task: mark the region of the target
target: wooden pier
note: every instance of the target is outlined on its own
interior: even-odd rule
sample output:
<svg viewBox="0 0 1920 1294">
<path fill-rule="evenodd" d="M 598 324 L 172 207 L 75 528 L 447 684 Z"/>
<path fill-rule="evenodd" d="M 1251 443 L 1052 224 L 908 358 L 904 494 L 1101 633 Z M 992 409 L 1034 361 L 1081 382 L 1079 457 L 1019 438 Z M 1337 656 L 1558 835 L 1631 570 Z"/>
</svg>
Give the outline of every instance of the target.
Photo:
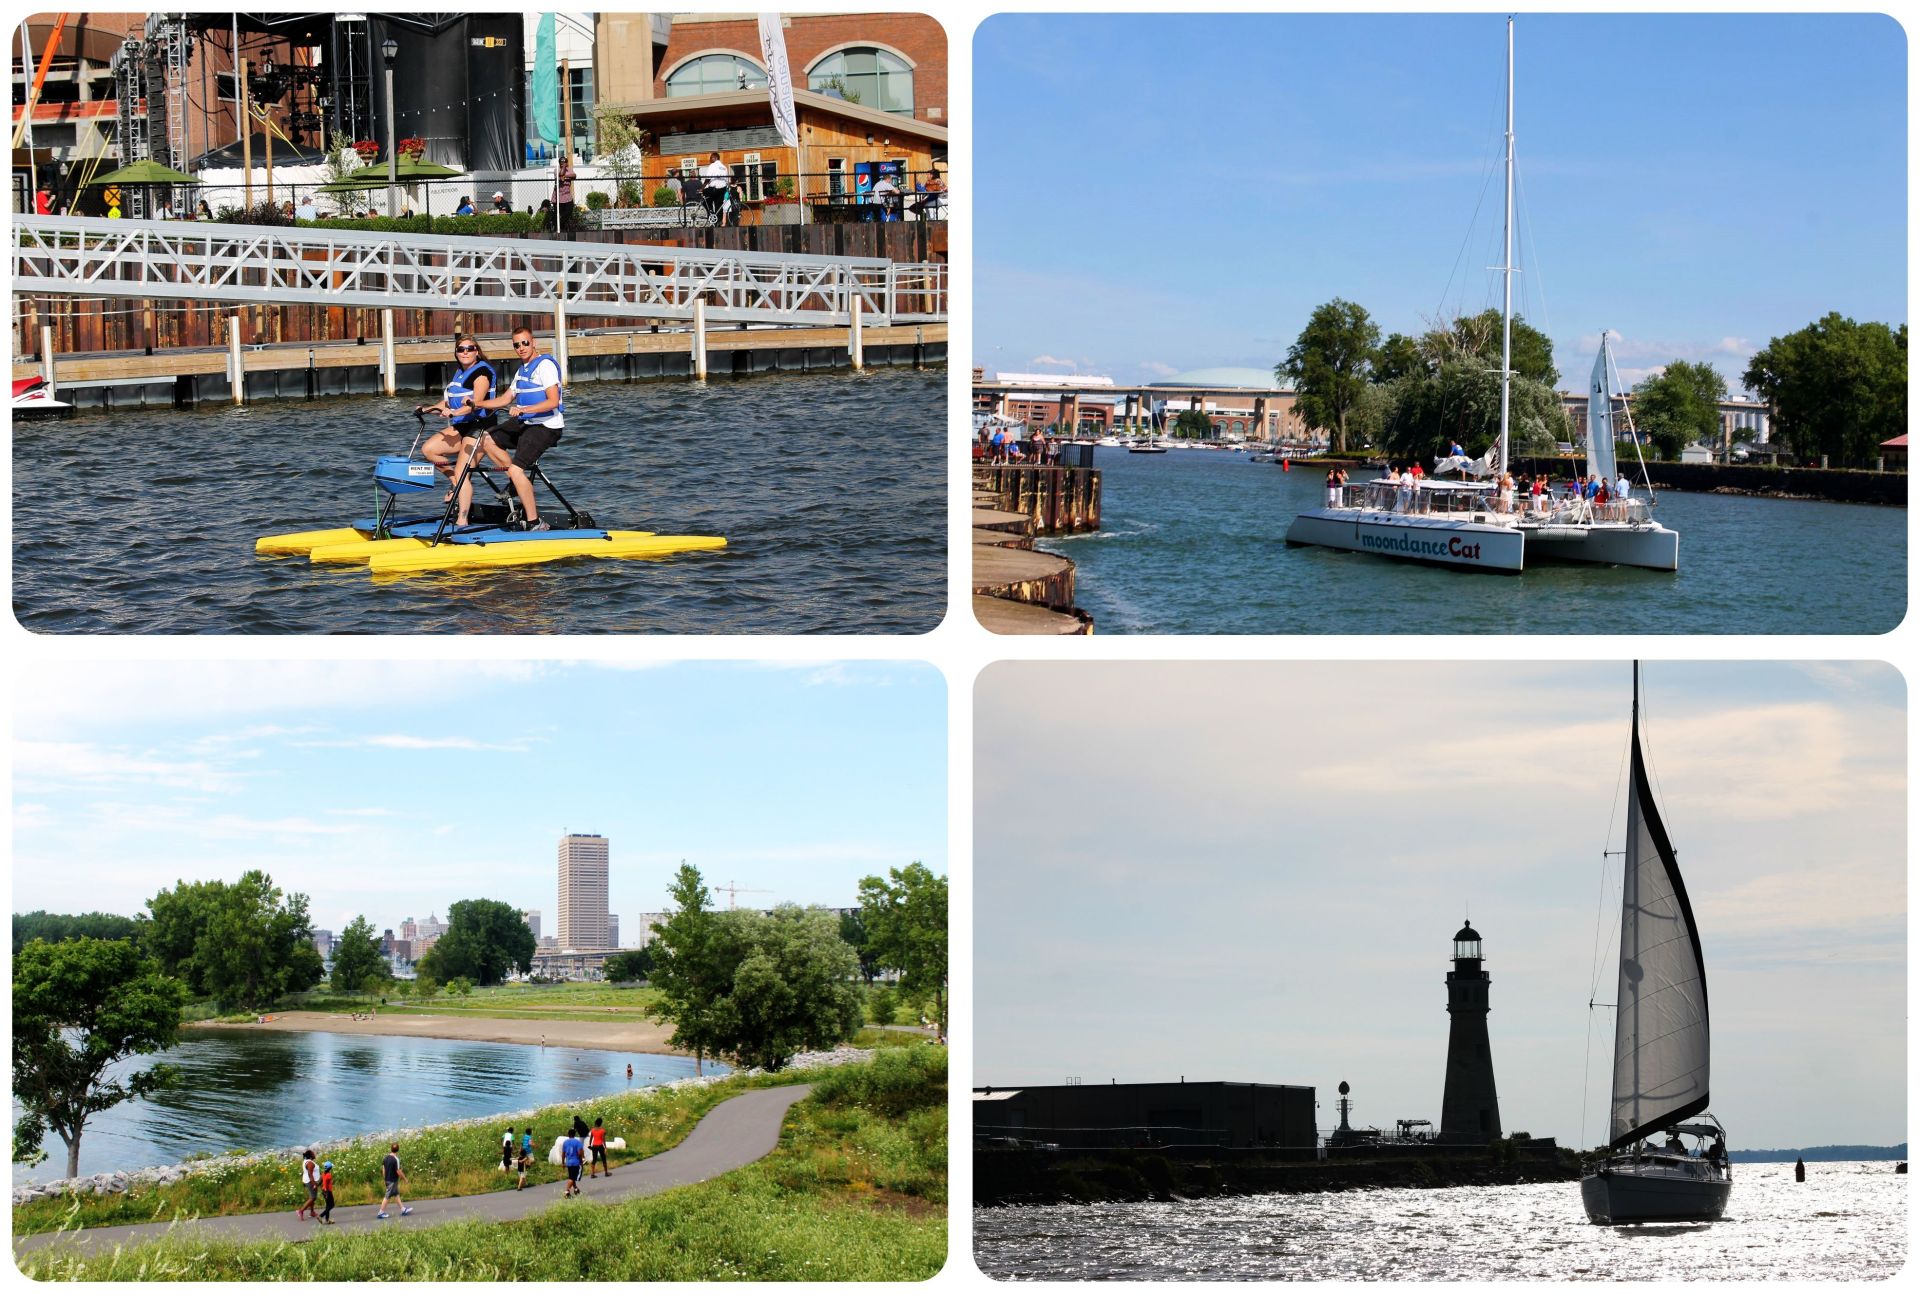
<svg viewBox="0 0 1920 1294">
<path fill-rule="evenodd" d="M 1098 473 L 1089 468 L 976 467 L 972 519 L 972 584 L 974 616 L 984 628 L 998 634 L 1065 635 L 1093 633 L 1092 617 L 1075 606 L 1075 567 L 1070 558 L 1033 549 L 1035 535 L 1069 533 L 1096 528 L 1098 519 Z M 1010 502 L 1022 505 L 1018 510 L 1004 506 Z"/>
</svg>

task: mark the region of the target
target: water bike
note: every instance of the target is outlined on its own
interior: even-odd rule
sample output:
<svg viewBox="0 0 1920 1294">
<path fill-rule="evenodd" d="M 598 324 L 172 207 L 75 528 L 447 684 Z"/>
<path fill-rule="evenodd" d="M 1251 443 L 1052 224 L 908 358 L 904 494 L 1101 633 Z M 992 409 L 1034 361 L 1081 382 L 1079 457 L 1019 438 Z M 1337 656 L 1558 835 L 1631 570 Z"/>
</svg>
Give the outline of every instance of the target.
<svg viewBox="0 0 1920 1294">
<path fill-rule="evenodd" d="M 304 555 L 314 564 L 361 564 L 375 573 L 414 572 L 490 566 L 524 565 L 575 557 L 656 558 L 684 552 L 725 548 L 726 540 L 719 536 L 661 535 L 645 531 L 610 530 L 598 527 L 591 516 L 572 505 L 536 462 L 528 474 L 536 486 L 544 486 L 566 512 L 565 526 L 547 530 L 527 530 L 515 492 L 500 487 L 484 454 L 485 429 L 476 443 L 462 450 L 462 463 L 440 512 L 402 516 L 403 501 L 441 487 L 442 477 L 433 463 L 414 457 L 425 429 L 424 408 L 415 412 L 423 430 L 406 454 L 380 455 L 375 466 L 377 514 L 344 527 L 267 536 L 256 541 L 258 555 Z M 460 490 L 470 480 L 479 480 L 493 496 L 494 502 L 473 501 L 467 525 L 455 525 Z"/>
<path fill-rule="evenodd" d="M 74 405 L 56 398 L 42 376 L 12 379 L 11 417 L 16 420 L 30 418 L 62 418 L 74 414 Z"/>
</svg>

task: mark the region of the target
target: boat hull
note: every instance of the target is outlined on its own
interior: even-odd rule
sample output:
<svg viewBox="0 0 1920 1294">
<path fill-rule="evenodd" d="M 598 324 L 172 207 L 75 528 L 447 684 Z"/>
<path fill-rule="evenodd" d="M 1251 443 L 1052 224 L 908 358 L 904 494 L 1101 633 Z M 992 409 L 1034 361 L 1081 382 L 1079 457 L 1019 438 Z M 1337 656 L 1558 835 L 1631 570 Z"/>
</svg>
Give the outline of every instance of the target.
<svg viewBox="0 0 1920 1294">
<path fill-rule="evenodd" d="M 1731 1180 L 1667 1175 L 1644 1175 L 1621 1169 L 1606 1169 L 1589 1175 L 1581 1180 L 1582 1200 L 1591 1222 L 1604 1225 L 1650 1222 L 1711 1221 L 1721 1219 L 1730 1197 Z"/>
<path fill-rule="evenodd" d="M 1525 530 L 1529 554 L 1537 558 L 1624 566 L 1669 571 L 1678 570 L 1678 533 L 1656 524 L 1643 526 L 1598 524 L 1589 526 L 1542 526 Z"/>
<path fill-rule="evenodd" d="M 1517 529 L 1507 526 L 1350 508 L 1319 508 L 1303 511 L 1292 520 L 1285 539 L 1288 544 L 1310 545 L 1424 562 L 1459 569 L 1514 573 L 1524 569 L 1525 540 Z"/>
</svg>

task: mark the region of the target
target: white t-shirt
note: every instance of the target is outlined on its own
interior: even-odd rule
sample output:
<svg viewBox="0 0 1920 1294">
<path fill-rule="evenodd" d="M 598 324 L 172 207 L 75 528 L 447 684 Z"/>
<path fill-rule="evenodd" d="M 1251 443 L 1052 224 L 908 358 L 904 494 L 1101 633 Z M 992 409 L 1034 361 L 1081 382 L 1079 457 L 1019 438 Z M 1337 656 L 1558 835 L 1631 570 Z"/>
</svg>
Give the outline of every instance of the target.
<svg viewBox="0 0 1920 1294">
<path fill-rule="evenodd" d="M 320 1178 L 320 1174 L 317 1162 L 311 1159 L 303 1159 L 302 1164 L 303 1185 L 318 1185 Z"/>
<path fill-rule="evenodd" d="M 1630 484 L 1623 474 L 1615 482 L 1614 493 L 1618 499 L 1625 500 L 1630 499 Z"/>
<path fill-rule="evenodd" d="M 547 387 L 561 387 L 561 374 L 556 360 L 549 354 L 542 354 L 518 370 L 514 380 L 516 398 L 514 407 L 505 412 L 522 417 L 525 423 L 557 429 L 564 428 L 564 392 L 562 392 L 562 405 L 545 412 L 528 416 L 518 415 L 520 391 L 535 387 L 543 394 Z"/>
<path fill-rule="evenodd" d="M 711 161 L 701 172 L 705 179 L 705 186 L 709 189 L 721 189 L 731 183 L 732 175 L 731 169 L 722 161 Z"/>
</svg>

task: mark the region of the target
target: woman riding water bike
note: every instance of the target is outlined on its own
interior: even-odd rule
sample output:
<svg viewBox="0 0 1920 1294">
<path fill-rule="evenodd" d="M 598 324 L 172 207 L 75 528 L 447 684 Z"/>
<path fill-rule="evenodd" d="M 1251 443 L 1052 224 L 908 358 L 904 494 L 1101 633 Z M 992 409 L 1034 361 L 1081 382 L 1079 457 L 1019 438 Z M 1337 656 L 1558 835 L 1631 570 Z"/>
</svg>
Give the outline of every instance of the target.
<svg viewBox="0 0 1920 1294">
<path fill-rule="evenodd" d="M 481 434 L 494 426 L 494 414 L 478 404 L 492 394 L 498 376 L 482 351 L 477 338 L 470 334 L 459 334 L 455 340 L 455 373 L 446 386 L 442 402 L 418 408 L 417 412 L 437 414 L 449 418 L 449 425 L 428 439 L 421 446 L 422 455 L 450 480 L 460 481 L 456 526 L 468 525 L 472 493 L 470 473 L 461 471 L 464 463 L 483 442 L 488 460 L 503 470 L 511 458 L 490 440 L 482 441 Z"/>
</svg>

